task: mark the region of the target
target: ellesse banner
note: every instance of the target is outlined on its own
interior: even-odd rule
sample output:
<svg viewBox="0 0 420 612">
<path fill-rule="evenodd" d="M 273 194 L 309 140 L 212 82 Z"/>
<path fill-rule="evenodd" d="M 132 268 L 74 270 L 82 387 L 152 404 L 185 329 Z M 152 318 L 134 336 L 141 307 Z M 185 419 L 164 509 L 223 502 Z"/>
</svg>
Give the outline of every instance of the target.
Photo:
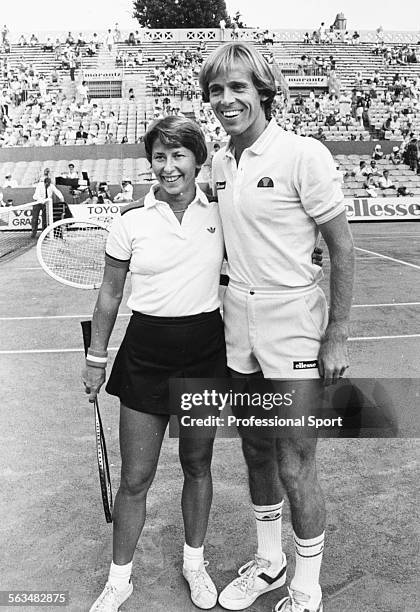
<svg viewBox="0 0 420 612">
<path fill-rule="evenodd" d="M 420 198 L 416 197 L 403 197 L 399 198 L 365 198 L 345 199 L 346 212 L 349 221 L 387 221 L 416 220 L 420 220 Z"/>
</svg>

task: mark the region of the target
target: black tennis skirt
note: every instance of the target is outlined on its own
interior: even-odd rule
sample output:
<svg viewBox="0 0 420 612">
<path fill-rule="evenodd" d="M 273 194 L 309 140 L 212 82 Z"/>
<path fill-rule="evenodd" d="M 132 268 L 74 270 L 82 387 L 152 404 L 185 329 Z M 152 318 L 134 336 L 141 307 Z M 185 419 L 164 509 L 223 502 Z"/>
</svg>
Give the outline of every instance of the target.
<svg viewBox="0 0 420 612">
<path fill-rule="evenodd" d="M 155 414 L 170 414 L 169 397 L 169 378 L 224 378 L 227 372 L 225 343 L 223 323 L 219 309 L 211 312 L 181 317 L 160 317 L 147 315 L 137 312 L 133 312 L 122 343 L 116 356 L 106 390 L 110 394 L 119 397 L 122 404 L 136 411 Z"/>
</svg>

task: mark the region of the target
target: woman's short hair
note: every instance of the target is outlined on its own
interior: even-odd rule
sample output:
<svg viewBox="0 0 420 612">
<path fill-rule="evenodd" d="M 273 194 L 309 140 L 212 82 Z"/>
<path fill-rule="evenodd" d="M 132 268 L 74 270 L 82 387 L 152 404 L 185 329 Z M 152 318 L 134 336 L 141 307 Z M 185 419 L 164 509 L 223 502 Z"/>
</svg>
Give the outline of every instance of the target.
<svg viewBox="0 0 420 612">
<path fill-rule="evenodd" d="M 271 118 L 271 106 L 274 98 L 277 92 L 276 82 L 269 64 L 261 54 L 253 47 L 249 44 L 241 42 L 231 42 L 218 47 L 208 56 L 203 65 L 199 77 L 199 81 L 203 94 L 203 102 L 209 102 L 209 82 L 218 74 L 225 73 L 232 69 L 235 65 L 239 64 L 249 69 L 253 83 L 258 92 L 266 98 L 262 103 L 267 120 Z"/>
<path fill-rule="evenodd" d="M 198 166 L 202 166 L 207 158 L 207 148 L 204 136 L 197 123 L 188 118 L 172 115 L 157 120 L 150 125 L 145 133 L 144 140 L 146 156 L 150 164 L 152 160 L 152 151 L 154 142 L 158 139 L 164 145 L 170 147 L 176 147 L 181 146 L 191 151 L 194 155 Z"/>
</svg>

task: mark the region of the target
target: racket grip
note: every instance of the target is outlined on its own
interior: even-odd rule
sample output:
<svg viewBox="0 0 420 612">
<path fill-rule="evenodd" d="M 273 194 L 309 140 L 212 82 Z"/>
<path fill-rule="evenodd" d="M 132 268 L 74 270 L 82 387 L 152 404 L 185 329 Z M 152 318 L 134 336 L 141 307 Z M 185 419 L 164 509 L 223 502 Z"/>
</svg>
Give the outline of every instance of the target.
<svg viewBox="0 0 420 612">
<path fill-rule="evenodd" d="M 84 320 L 86 321 L 81 321 L 81 323 L 83 339 L 85 355 L 86 357 L 88 349 L 90 347 L 91 339 L 91 320 Z"/>
</svg>

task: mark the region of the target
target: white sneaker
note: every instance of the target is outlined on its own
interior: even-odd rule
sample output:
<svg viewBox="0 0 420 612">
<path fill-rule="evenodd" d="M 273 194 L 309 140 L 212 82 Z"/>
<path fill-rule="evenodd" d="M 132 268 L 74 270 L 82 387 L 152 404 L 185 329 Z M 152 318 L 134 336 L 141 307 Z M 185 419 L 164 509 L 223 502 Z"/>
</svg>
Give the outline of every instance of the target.
<svg viewBox="0 0 420 612">
<path fill-rule="evenodd" d="M 323 607 L 322 598 L 319 604 L 315 609 L 307 607 L 310 600 L 310 596 L 300 592 L 289 589 L 289 595 L 278 602 L 273 609 L 273 612 L 323 612 Z"/>
<path fill-rule="evenodd" d="M 129 598 L 133 591 L 133 585 L 131 579 L 126 588 L 122 590 L 117 589 L 116 587 L 107 582 L 103 591 L 96 601 L 94 603 L 88 612 L 118 612 L 120 606 Z"/>
<path fill-rule="evenodd" d="M 238 571 L 239 576 L 228 585 L 219 595 L 219 602 L 221 606 L 229 610 L 241 610 L 248 607 L 261 595 L 284 585 L 286 581 L 286 558 L 283 552 L 283 563 L 279 572 L 273 577 L 267 574 L 264 570 L 268 569 L 271 565 L 270 561 L 263 559 L 256 554 L 254 559 L 241 567 Z"/>
<path fill-rule="evenodd" d="M 201 564 L 197 570 L 194 570 L 183 568 L 183 575 L 190 587 L 192 602 L 198 607 L 202 609 L 211 609 L 217 604 L 217 593 L 216 586 L 207 572 L 208 561 L 201 563 Z"/>
</svg>

